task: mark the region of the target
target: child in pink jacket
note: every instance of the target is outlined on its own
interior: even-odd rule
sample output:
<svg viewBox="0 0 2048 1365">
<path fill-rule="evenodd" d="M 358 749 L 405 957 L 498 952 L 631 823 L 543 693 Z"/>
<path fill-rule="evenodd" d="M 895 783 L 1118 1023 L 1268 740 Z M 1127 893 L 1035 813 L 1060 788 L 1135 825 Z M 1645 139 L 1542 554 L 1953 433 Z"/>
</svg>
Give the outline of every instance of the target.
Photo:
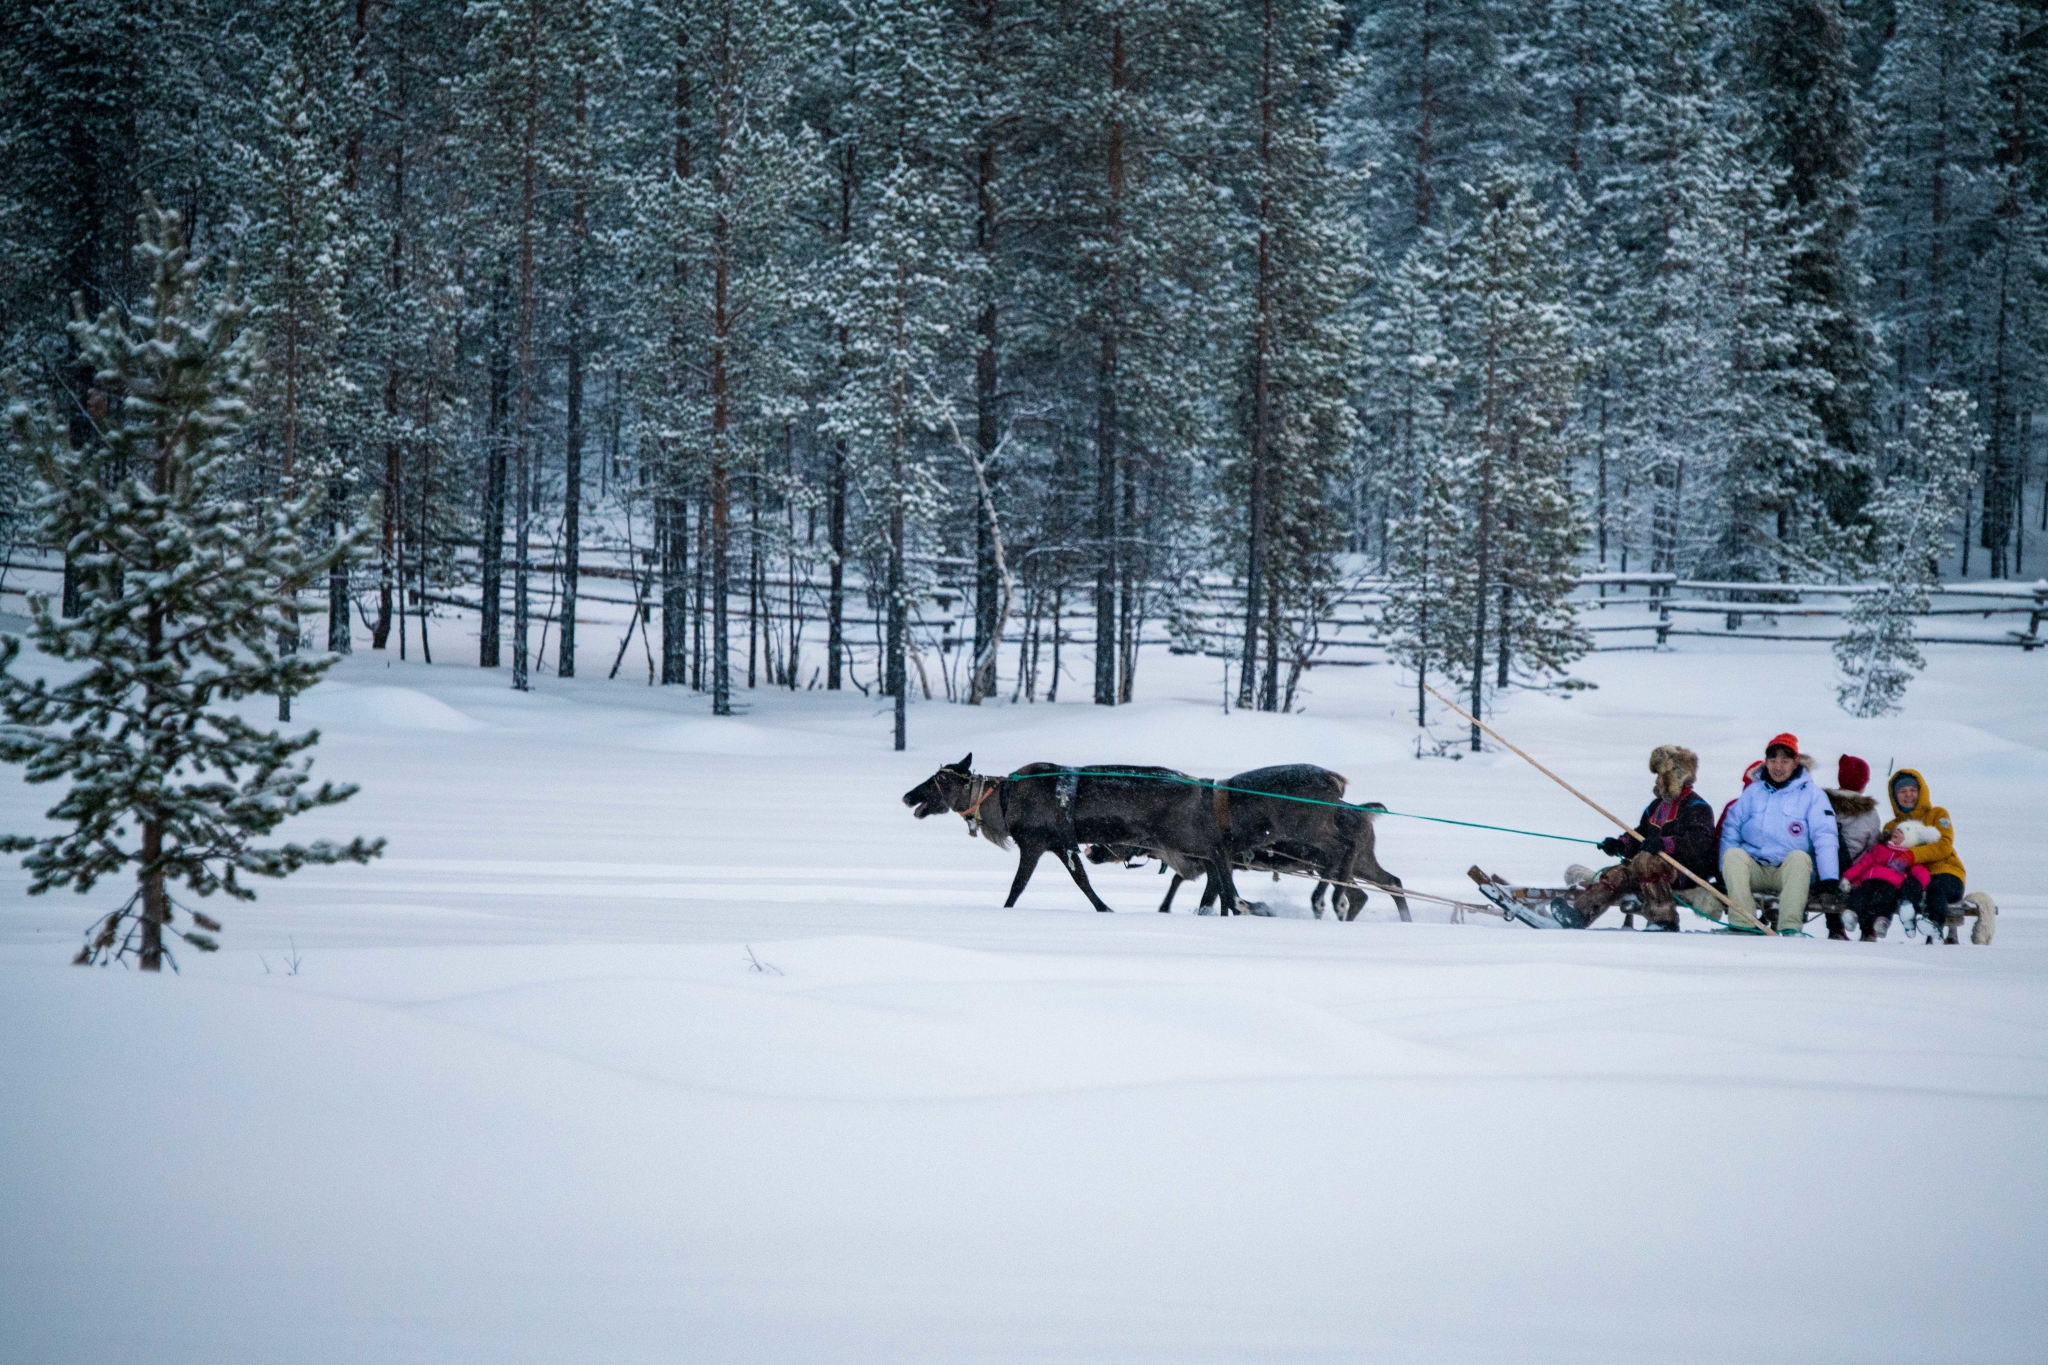
<svg viewBox="0 0 2048 1365">
<path fill-rule="evenodd" d="M 1884 937 L 1897 904 L 1902 899 L 1911 903 L 1917 911 L 1930 878 L 1926 868 L 1915 861 L 1911 851 L 1915 846 L 1937 842 L 1939 832 L 1909 820 L 1898 825 L 1888 837 L 1874 844 L 1841 874 L 1843 883 L 1851 887 L 1848 904 L 1857 915 L 1865 942 Z"/>
</svg>

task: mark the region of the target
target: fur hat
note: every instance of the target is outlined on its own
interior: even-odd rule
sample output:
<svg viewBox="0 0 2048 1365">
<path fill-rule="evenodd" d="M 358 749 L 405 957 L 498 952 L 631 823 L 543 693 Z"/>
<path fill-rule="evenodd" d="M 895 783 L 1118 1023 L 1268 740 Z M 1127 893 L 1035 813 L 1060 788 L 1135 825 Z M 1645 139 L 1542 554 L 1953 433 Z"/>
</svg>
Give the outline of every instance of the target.
<svg viewBox="0 0 2048 1365">
<path fill-rule="evenodd" d="M 1900 836 L 1904 847 L 1914 847 L 1928 845 L 1938 842 L 1941 836 L 1936 829 L 1912 820 L 1904 820 L 1895 827 L 1895 832 Z"/>
<path fill-rule="evenodd" d="M 1655 777 L 1655 791 L 1660 799 L 1672 800 L 1696 779 L 1698 767 L 1697 755 L 1691 750 L 1675 745 L 1662 745 L 1653 750 L 1649 758 L 1649 770 Z"/>
</svg>

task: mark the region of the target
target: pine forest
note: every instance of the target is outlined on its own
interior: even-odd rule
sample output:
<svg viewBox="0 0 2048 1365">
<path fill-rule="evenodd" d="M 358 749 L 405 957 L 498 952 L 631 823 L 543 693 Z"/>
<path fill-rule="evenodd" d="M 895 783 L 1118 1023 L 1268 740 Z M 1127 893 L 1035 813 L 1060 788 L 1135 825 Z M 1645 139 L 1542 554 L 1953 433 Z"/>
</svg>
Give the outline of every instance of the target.
<svg viewBox="0 0 2048 1365">
<path fill-rule="evenodd" d="M 1568 598 L 1588 575 L 1670 574 L 1734 585 L 1729 600 L 1771 604 L 1771 583 L 1871 583 L 1838 647 L 1845 708 L 1884 710 L 1918 665 L 1897 613 L 1942 577 L 2036 577 L 2048 527 L 2048 192 L 2048 0 L 248 0 L 23 0 L 0 11 L 0 369 L 87 439 L 108 401 L 66 334 L 71 321 L 147 307 L 148 204 L 174 215 L 213 289 L 238 289 L 261 347 L 224 483 L 247 505 L 301 508 L 315 546 L 320 579 L 288 585 L 309 651 L 373 648 L 504 670 L 510 687 L 607 674 L 700 691 L 725 715 L 754 687 L 849 689 L 893 699 L 899 748 L 909 698 L 1131 701 L 1144 642 L 1214 655 L 1229 705 L 1292 710 L 1326 625 L 1369 585 L 1391 658 L 1464 696 L 1559 678 L 1592 644 Z M 41 554 L 27 453 L 0 471 L 0 551 Z M 88 610 L 89 555 L 63 574 L 64 613 Z"/>
</svg>

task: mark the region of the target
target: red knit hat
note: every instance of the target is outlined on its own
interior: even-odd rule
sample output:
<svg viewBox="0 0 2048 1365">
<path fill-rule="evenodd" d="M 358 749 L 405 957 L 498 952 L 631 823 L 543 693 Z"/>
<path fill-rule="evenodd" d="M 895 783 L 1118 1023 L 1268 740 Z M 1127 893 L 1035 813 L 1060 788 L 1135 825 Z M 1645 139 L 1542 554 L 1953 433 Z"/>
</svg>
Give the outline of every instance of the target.
<svg viewBox="0 0 2048 1365">
<path fill-rule="evenodd" d="M 1778 734 L 1769 741 L 1766 747 L 1766 755 L 1773 748 L 1781 746 L 1786 747 L 1796 756 L 1800 753 L 1798 741 L 1794 734 L 1787 732 Z"/>
<path fill-rule="evenodd" d="M 1868 763 L 1859 757 L 1844 754 L 1838 761 L 1838 787 L 1843 790 L 1860 792 L 1865 790 L 1871 772 Z"/>
</svg>

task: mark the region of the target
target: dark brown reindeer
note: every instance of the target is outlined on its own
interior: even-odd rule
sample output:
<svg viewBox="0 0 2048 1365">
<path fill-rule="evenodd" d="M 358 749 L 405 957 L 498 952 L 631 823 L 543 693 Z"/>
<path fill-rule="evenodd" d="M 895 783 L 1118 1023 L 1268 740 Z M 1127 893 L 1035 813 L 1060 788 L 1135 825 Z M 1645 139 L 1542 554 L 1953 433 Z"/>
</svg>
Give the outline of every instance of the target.
<svg viewBox="0 0 2048 1365">
<path fill-rule="evenodd" d="M 1081 891 L 1099 912 L 1110 910 L 1089 884 L 1081 851 L 1084 843 L 1141 847 L 1187 876 L 1202 874 L 1221 880 L 1225 914 L 1238 913 L 1237 898 L 1228 878 L 1226 842 L 1212 788 L 1169 768 L 1131 765 L 1092 765 L 1074 770 L 1048 763 L 1029 764 L 1002 778 L 974 774 L 970 755 L 944 767 L 902 797 L 918 819 L 947 812 L 964 816 L 969 828 L 1001 847 L 1016 846 L 1020 859 L 1005 906 L 1015 906 L 1043 854 L 1056 853 Z"/>
<path fill-rule="evenodd" d="M 1339 920 L 1354 921 L 1368 897 L 1358 882 L 1396 888 L 1403 884 L 1376 861 L 1373 815 L 1385 808 L 1375 803 L 1356 805 L 1341 802 L 1348 783 L 1342 774 L 1313 764 L 1289 764 L 1251 770 L 1218 783 L 1227 818 L 1232 867 L 1248 870 L 1312 875 L 1319 878 L 1310 903 L 1320 919 L 1326 893 Z M 1091 861 L 1124 861 L 1152 850 L 1123 845 L 1090 852 Z M 1178 867 L 1159 910 L 1167 912 L 1185 876 Z M 1217 880 L 1210 876 L 1200 904 L 1211 905 L 1218 897 Z M 1390 891 L 1402 920 L 1412 919 L 1405 897 Z"/>
</svg>

